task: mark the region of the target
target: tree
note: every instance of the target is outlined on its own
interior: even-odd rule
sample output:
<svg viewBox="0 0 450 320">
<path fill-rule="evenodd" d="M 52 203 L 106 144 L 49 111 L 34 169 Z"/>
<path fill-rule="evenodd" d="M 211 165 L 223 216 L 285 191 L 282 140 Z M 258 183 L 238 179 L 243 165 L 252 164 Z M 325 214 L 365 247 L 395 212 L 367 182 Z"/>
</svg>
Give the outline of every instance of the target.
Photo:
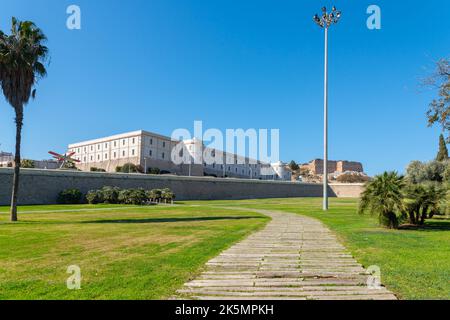
<svg viewBox="0 0 450 320">
<path fill-rule="evenodd" d="M 439 140 L 439 151 L 436 160 L 439 161 L 444 161 L 449 159 L 448 149 L 447 148 L 445 139 L 443 135 L 444 134 L 441 134 Z"/>
<path fill-rule="evenodd" d="M 293 160 L 292 160 L 289 165 L 289 167 L 292 171 L 296 171 L 300 169 L 299 165 Z"/>
<path fill-rule="evenodd" d="M 368 211 L 372 214 L 377 214 L 379 217 L 380 223 L 390 228 L 398 228 L 399 222 L 397 214 L 402 212 L 403 197 L 403 192 L 402 190 L 405 184 L 403 176 L 398 175 L 396 172 L 385 172 L 384 174 L 376 176 L 371 182 L 367 183 L 366 188 L 362 195 L 359 208 L 359 213 L 362 214 Z"/>
<path fill-rule="evenodd" d="M 427 113 L 429 127 L 437 123 L 443 128 L 444 132 L 450 132 L 450 59 L 442 59 L 437 62 L 436 70 L 434 74 L 424 81 L 425 85 L 438 90 L 439 98 L 434 100 L 430 103 L 428 112 Z M 446 141 L 450 141 L 450 137 Z"/>
<path fill-rule="evenodd" d="M 442 212 L 442 205 L 445 201 L 446 197 L 446 189 L 442 186 L 436 183 L 429 183 L 427 184 L 411 184 L 406 187 L 404 205 L 405 212 L 409 219 L 410 224 L 417 225 L 424 225 L 426 219 L 431 218 L 435 215 Z"/>
<path fill-rule="evenodd" d="M 33 160 L 23 159 L 21 162 L 21 168 L 35 168 L 35 165 Z"/>
<path fill-rule="evenodd" d="M 29 102 L 30 98 L 35 98 L 36 89 L 34 88 L 39 78 L 46 76 L 46 70 L 44 64 L 48 55 L 48 48 L 42 44 L 47 40 L 44 34 L 32 21 L 19 21 L 13 17 L 12 22 L 11 35 L 7 35 L 0 30 L 0 82 L 4 96 L 9 103 L 14 109 L 15 113 L 16 133 L 16 139 L 14 172 L 11 203 L 11 221 L 17 221 L 17 201 L 19 186 L 19 179 L 21 160 L 21 137 L 24 114 L 23 110 L 25 105 Z"/>
</svg>

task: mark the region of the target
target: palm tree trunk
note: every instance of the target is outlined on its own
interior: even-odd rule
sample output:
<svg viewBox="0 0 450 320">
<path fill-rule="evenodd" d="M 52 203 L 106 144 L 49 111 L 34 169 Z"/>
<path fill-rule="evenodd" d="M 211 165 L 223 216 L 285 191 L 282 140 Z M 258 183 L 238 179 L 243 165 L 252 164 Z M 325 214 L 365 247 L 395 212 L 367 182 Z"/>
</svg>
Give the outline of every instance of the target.
<svg viewBox="0 0 450 320">
<path fill-rule="evenodd" d="M 19 185 L 19 180 L 21 160 L 21 152 L 20 154 L 21 146 L 21 134 L 23 123 L 23 106 L 15 107 L 16 113 L 16 138 L 15 161 L 12 190 L 11 209 L 10 213 L 11 215 L 11 221 L 14 222 L 18 221 L 17 212 L 17 204 Z"/>
</svg>

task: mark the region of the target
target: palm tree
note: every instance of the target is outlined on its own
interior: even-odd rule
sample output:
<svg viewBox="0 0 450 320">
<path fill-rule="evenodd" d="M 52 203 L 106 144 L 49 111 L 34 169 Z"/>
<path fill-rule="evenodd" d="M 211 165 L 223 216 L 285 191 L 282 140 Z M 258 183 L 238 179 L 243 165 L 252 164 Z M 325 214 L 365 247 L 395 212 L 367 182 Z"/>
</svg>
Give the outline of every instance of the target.
<svg viewBox="0 0 450 320">
<path fill-rule="evenodd" d="M 362 214 L 369 210 L 371 214 L 376 214 L 380 217 L 380 222 L 390 228 L 397 228 L 399 223 L 397 213 L 402 212 L 403 192 L 402 190 L 405 184 L 403 176 L 398 175 L 396 172 L 385 172 L 384 174 L 376 176 L 372 181 L 367 183 L 366 188 L 362 195 L 359 208 L 359 213 Z"/>
<path fill-rule="evenodd" d="M 0 30 L 0 83 L 4 95 L 9 104 L 15 109 L 16 139 L 14 174 L 12 190 L 11 211 L 11 221 L 17 221 L 17 200 L 19 184 L 19 178 L 21 162 L 21 134 L 23 123 L 23 109 L 30 99 L 35 97 L 36 90 L 34 88 L 38 80 L 46 75 L 46 71 L 44 64 L 48 55 L 48 48 L 42 44 L 46 41 L 46 37 L 40 29 L 36 27 L 34 23 L 29 21 L 19 21 L 13 17 L 12 22 L 11 35 L 7 35 Z"/>
</svg>

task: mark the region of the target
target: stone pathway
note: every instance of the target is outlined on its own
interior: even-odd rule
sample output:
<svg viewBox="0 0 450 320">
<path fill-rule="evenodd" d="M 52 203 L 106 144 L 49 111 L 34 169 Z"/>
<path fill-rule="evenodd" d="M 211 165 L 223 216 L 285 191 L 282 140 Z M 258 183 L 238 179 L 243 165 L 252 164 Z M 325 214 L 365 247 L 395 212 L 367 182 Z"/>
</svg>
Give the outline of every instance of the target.
<svg viewBox="0 0 450 320">
<path fill-rule="evenodd" d="M 356 262 L 344 246 L 340 244 L 334 234 L 320 222 L 314 219 L 294 214 L 251 209 L 254 211 L 271 217 L 272 221 L 263 229 L 225 251 L 207 263 L 206 270 L 196 279 L 187 283 L 178 292 L 178 298 L 183 299 L 206 300 L 318 300 L 388 300 L 397 298 L 384 287 L 370 290 L 367 286 L 368 272 Z"/>
</svg>

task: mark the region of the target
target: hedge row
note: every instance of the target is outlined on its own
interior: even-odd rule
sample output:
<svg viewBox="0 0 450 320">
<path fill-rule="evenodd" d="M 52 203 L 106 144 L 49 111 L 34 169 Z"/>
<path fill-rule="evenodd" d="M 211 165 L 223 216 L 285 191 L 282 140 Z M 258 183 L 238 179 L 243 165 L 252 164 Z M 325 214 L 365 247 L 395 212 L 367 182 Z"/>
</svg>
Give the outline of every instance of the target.
<svg viewBox="0 0 450 320">
<path fill-rule="evenodd" d="M 84 199 L 90 204 L 122 204 L 141 205 L 164 202 L 167 203 L 172 203 L 175 198 L 175 194 L 169 189 L 155 189 L 151 190 L 137 189 L 121 189 L 117 187 L 112 187 L 106 186 L 101 189 L 89 191 L 84 198 L 82 193 L 76 189 L 63 190 L 58 196 L 58 203 L 65 204 L 79 204 L 85 202 Z"/>
</svg>

